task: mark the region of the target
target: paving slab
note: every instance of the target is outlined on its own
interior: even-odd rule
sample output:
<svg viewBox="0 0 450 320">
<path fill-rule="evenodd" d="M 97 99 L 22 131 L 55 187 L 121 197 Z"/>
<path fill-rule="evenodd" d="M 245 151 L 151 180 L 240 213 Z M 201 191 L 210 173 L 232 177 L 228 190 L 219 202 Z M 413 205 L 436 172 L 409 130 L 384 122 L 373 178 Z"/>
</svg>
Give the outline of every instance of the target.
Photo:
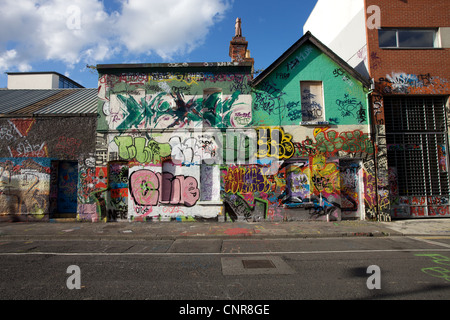
<svg viewBox="0 0 450 320">
<path fill-rule="evenodd" d="M 387 222 L 361 221 L 340 221 L 336 222 L 316 221 L 261 222 L 254 223 L 250 222 L 149 222 L 142 223 L 136 222 L 117 222 L 113 223 L 95 222 L 0 222 L 0 241 L 11 239 L 22 240 L 71 240 L 167 240 L 190 239 L 254 239 L 344 237 L 379 237 L 417 235 L 440 236 L 450 236 L 450 219 L 446 218 L 425 220 L 415 219 Z"/>
</svg>

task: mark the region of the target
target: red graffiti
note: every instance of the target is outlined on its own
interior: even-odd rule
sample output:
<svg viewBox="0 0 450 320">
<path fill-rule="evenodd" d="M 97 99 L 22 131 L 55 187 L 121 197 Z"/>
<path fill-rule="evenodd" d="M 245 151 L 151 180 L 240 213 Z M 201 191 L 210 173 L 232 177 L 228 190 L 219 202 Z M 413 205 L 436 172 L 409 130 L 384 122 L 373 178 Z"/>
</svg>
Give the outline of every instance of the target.
<svg viewBox="0 0 450 320">
<path fill-rule="evenodd" d="M 72 137 L 59 136 L 58 142 L 55 147 L 55 151 L 68 157 L 71 159 L 75 159 L 79 149 L 82 143 L 82 141 Z"/>
<path fill-rule="evenodd" d="M 450 214 L 449 207 L 447 206 L 438 206 L 436 207 L 428 207 L 428 216 L 449 216 Z"/>
<path fill-rule="evenodd" d="M 419 207 L 414 206 L 410 207 L 411 212 L 411 216 L 425 216 L 426 214 L 426 207 Z"/>
<path fill-rule="evenodd" d="M 128 189 L 126 188 L 122 188 L 118 189 L 111 189 L 110 192 L 111 198 L 115 199 L 118 198 L 124 198 L 128 197 Z"/>
<path fill-rule="evenodd" d="M 326 156 L 336 156 L 339 151 L 347 153 L 366 153 L 370 155 L 375 153 L 374 147 L 368 135 L 360 130 L 348 131 L 339 133 L 334 130 L 328 130 L 328 128 L 315 128 L 314 135 L 316 141 L 313 145 L 318 151 Z"/>
</svg>

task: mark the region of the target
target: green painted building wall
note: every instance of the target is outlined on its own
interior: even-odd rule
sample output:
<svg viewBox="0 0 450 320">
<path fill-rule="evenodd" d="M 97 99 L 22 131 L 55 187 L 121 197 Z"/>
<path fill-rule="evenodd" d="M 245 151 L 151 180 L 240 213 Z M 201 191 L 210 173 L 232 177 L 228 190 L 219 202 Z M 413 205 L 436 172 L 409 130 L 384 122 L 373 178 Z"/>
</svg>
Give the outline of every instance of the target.
<svg viewBox="0 0 450 320">
<path fill-rule="evenodd" d="M 338 64 L 312 44 L 305 44 L 282 63 L 254 89 L 253 98 L 253 115 L 252 124 L 256 126 L 262 126 L 299 125 L 303 119 L 302 108 L 305 104 L 301 97 L 306 95 L 301 92 L 300 81 L 320 81 L 323 85 L 324 103 L 320 106 L 324 118 L 316 123 L 335 125 L 367 125 L 368 121 L 366 92 L 361 83 L 345 72 Z"/>
<path fill-rule="evenodd" d="M 253 103 L 251 124 L 257 133 L 257 164 L 237 166 L 224 170 L 224 185 L 223 190 L 225 211 L 233 213 L 232 205 L 243 202 L 251 205 L 259 220 L 262 216 L 266 220 L 331 220 L 372 218 L 377 209 L 377 195 L 375 194 L 374 159 L 375 149 L 370 136 L 367 94 L 368 90 L 350 67 L 341 61 L 325 48 L 317 47 L 313 41 L 305 41 L 299 45 L 306 35 L 254 80 L 252 97 Z M 250 172 L 259 177 L 249 193 L 245 189 L 233 188 L 233 181 L 239 181 L 239 174 L 244 175 Z M 267 206 L 263 214 L 261 208 Z"/>
</svg>

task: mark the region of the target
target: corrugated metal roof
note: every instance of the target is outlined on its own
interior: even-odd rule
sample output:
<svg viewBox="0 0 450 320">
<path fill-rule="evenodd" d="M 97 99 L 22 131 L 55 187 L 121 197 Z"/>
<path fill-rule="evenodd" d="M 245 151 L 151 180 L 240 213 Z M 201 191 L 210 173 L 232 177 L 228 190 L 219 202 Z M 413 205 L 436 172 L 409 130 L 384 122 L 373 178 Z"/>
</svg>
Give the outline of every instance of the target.
<svg viewBox="0 0 450 320">
<path fill-rule="evenodd" d="M 97 89 L 84 88 L 82 89 L 46 89 L 0 90 L 0 114 L 52 114 L 97 113 Z"/>
<path fill-rule="evenodd" d="M 97 113 L 98 89 L 77 89 L 73 94 L 69 95 L 54 103 L 45 107 L 34 113 L 40 114 L 59 113 Z"/>
</svg>

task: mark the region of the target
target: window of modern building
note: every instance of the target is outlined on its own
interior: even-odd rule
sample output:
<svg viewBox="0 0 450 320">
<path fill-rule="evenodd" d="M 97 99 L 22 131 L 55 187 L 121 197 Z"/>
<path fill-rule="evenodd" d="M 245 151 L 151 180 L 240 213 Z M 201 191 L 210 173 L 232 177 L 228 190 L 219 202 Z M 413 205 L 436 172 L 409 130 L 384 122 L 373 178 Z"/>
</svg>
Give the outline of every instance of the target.
<svg viewBox="0 0 450 320">
<path fill-rule="evenodd" d="M 301 104 L 302 122 L 316 122 L 324 120 L 324 110 L 323 87 L 321 81 L 300 81 L 301 93 Z"/>
<path fill-rule="evenodd" d="M 438 43 L 437 30 L 433 29 L 391 29 L 383 28 L 378 30 L 379 40 L 379 48 L 431 48 L 438 47 Z"/>
<path fill-rule="evenodd" d="M 59 78 L 59 87 L 60 89 L 67 88 L 80 88 L 80 86 L 79 86 L 67 79 L 60 77 Z"/>
</svg>

